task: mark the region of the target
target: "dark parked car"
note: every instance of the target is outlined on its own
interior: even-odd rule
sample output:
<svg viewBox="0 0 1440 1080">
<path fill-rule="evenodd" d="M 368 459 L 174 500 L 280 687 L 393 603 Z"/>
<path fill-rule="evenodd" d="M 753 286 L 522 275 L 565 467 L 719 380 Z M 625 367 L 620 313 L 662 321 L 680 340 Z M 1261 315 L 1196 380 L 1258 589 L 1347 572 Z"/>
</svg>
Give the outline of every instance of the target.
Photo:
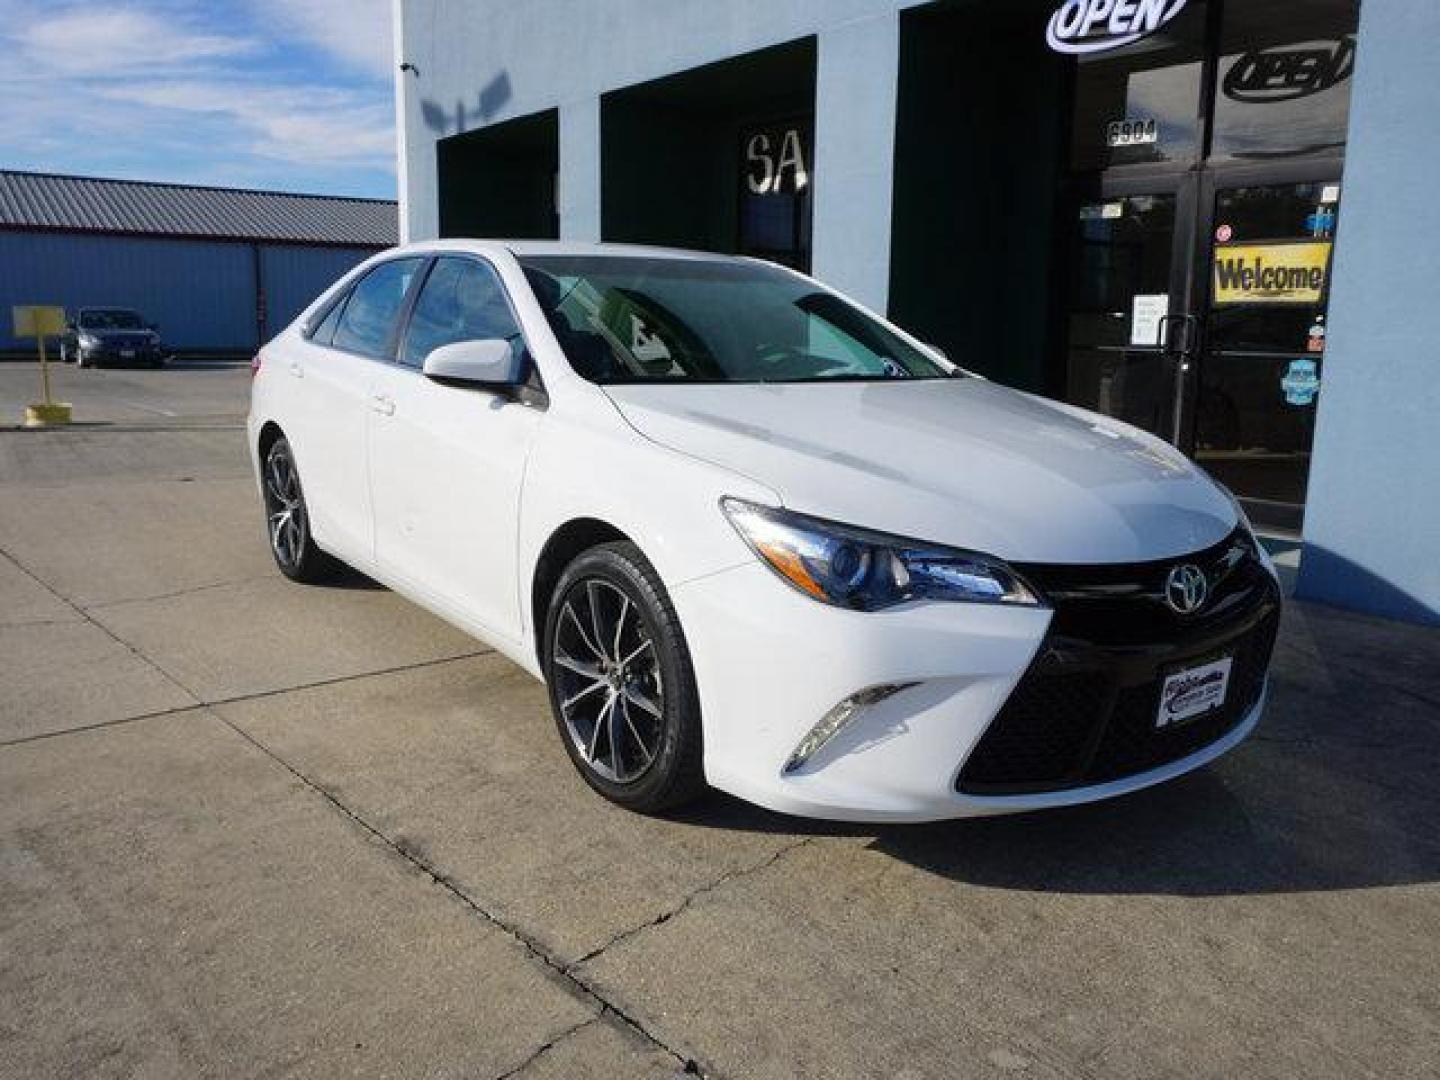
<svg viewBox="0 0 1440 1080">
<path fill-rule="evenodd" d="M 145 322 L 139 313 L 130 309 L 89 307 L 79 309 L 73 320 L 67 322 L 67 330 L 61 341 L 61 359 L 86 367 L 120 363 L 145 364 L 156 368 L 164 364 L 165 354 L 157 328 Z"/>
</svg>

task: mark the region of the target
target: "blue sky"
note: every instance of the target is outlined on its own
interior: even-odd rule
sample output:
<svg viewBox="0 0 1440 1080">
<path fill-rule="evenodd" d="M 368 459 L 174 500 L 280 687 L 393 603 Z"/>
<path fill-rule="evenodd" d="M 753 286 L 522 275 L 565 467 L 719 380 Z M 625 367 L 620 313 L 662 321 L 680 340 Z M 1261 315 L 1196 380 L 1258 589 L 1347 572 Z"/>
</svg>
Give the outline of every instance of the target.
<svg viewBox="0 0 1440 1080">
<path fill-rule="evenodd" d="M 0 41 L 6 61 L 0 68 L 0 167 L 141 179 L 393 198 L 395 193 L 390 0 L 0 0 Z"/>
</svg>

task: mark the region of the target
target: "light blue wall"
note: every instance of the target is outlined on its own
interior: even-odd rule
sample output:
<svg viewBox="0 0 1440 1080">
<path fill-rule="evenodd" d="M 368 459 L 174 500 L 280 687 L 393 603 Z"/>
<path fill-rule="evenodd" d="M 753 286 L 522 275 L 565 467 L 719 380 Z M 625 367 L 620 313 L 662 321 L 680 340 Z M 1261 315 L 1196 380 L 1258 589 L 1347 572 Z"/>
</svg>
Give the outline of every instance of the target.
<svg viewBox="0 0 1440 1080">
<path fill-rule="evenodd" d="M 898 12 L 919 0 L 523 0 L 407 0 L 397 6 L 397 53 L 420 73 L 397 72 L 403 236 L 417 240 L 438 236 L 436 141 L 440 138 L 558 106 L 561 117 L 560 232 L 567 239 L 595 239 L 599 231 L 600 186 L 598 97 L 607 92 L 803 37 L 818 38 L 818 80 L 835 92 L 818 94 L 813 172 L 827 179 L 816 188 L 813 272 L 873 306 L 884 309 L 889 276 L 890 163 L 897 75 Z"/>
<path fill-rule="evenodd" d="M 1440 624 L 1440 185 L 1440 48 L 1440 0 L 1368 0 L 1363 5 L 1326 352 L 1304 533 L 1305 543 L 1297 592 L 1302 596 L 1400 618 Z"/>
</svg>

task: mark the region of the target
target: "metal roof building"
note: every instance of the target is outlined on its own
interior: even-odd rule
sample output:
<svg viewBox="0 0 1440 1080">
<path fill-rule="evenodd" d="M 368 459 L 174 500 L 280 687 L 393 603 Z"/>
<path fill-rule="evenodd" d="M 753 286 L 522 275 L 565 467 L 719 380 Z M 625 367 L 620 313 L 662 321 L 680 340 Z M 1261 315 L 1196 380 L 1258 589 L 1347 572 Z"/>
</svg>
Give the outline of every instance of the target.
<svg viewBox="0 0 1440 1080">
<path fill-rule="evenodd" d="M 391 201 L 0 171 L 0 313 L 17 304 L 54 304 L 70 310 L 89 305 L 133 307 L 159 326 L 167 346 L 179 352 L 245 353 L 280 330 L 324 287 L 368 255 L 397 241 L 397 208 Z M 32 343 L 12 339 L 8 317 L 0 331 L 0 352 L 28 354 Z"/>
</svg>

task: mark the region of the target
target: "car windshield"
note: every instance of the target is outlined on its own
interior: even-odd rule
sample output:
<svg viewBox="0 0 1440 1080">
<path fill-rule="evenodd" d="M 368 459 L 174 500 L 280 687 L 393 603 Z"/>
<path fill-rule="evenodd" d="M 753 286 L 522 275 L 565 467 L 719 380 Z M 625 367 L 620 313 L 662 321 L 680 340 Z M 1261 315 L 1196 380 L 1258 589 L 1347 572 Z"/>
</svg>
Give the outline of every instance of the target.
<svg viewBox="0 0 1440 1080">
<path fill-rule="evenodd" d="M 136 330 L 143 329 L 143 323 L 139 314 L 133 311 L 121 309 L 92 309 L 80 313 L 79 324 L 82 328 L 98 330 Z"/>
<path fill-rule="evenodd" d="M 780 268 L 761 263 L 689 258 L 588 256 L 521 256 L 520 263 L 574 369 L 585 378 L 601 384 L 649 382 L 717 382 L 750 383 L 951 378 L 959 370 L 909 344 L 890 329 L 837 296 Z"/>
</svg>

